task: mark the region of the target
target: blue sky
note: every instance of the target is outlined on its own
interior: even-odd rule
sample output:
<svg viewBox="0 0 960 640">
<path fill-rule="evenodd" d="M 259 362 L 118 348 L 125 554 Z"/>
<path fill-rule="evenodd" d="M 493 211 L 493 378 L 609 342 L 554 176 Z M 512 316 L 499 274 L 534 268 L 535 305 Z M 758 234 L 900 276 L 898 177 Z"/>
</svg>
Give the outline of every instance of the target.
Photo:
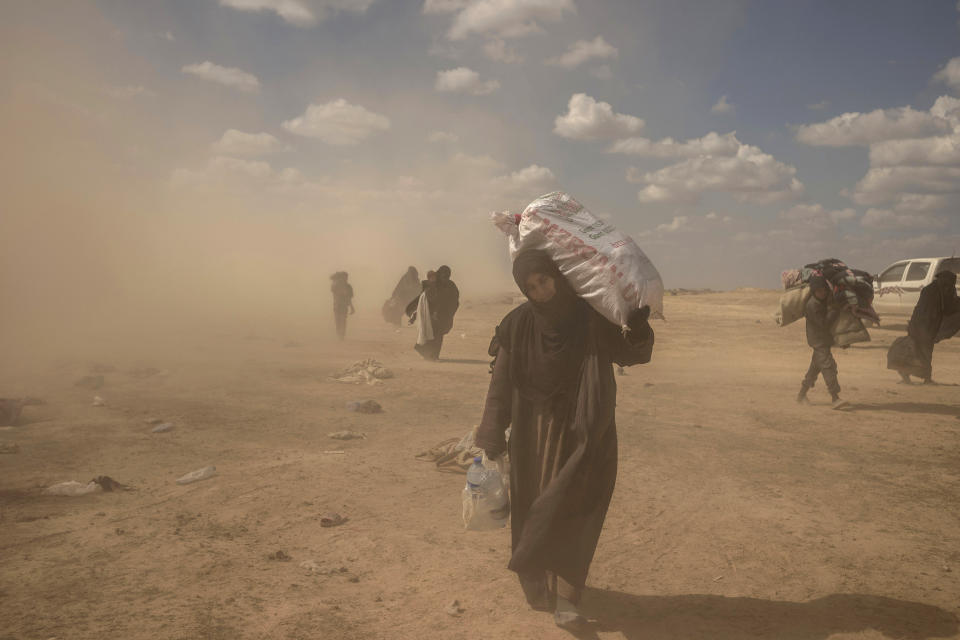
<svg viewBox="0 0 960 640">
<path fill-rule="evenodd" d="M 668 287 L 777 286 L 780 270 L 832 254 L 873 272 L 904 256 L 949 254 L 960 249 L 960 150 L 960 102 L 960 16 L 956 2 L 709 2 L 541 0 L 185 0 L 128 2 L 100 0 L 75 2 L 70 8 L 18 7 L 4 26 L 6 93 L 27 105 L 46 104 L 46 115 L 75 137 L 76 149 L 99 149 L 87 170 L 103 186 L 115 184 L 118 203 L 149 224 L 154 248 L 170 241 L 199 272 L 216 267 L 208 249 L 227 237 L 233 266 L 249 263 L 285 277 L 347 267 L 381 288 L 410 262 L 424 268 L 446 261 L 476 290 L 510 286 L 504 242 L 486 218 L 492 210 L 519 210 L 540 193 L 562 188 L 633 235 L 656 262 Z M 32 146 L 66 158 L 71 143 L 38 134 Z M 31 119 L 39 132 L 54 128 Z"/>
</svg>

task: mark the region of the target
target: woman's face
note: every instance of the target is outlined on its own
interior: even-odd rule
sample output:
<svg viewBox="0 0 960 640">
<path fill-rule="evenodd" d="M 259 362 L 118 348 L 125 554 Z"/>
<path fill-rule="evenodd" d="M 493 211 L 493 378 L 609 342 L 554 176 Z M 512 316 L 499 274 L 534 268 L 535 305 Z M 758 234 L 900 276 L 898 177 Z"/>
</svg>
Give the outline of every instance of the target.
<svg viewBox="0 0 960 640">
<path fill-rule="evenodd" d="M 551 276 L 540 273 L 533 273 L 527 277 L 526 282 L 525 293 L 533 302 L 540 303 L 545 303 L 550 301 L 556 294 L 556 284 L 554 280 Z"/>
</svg>

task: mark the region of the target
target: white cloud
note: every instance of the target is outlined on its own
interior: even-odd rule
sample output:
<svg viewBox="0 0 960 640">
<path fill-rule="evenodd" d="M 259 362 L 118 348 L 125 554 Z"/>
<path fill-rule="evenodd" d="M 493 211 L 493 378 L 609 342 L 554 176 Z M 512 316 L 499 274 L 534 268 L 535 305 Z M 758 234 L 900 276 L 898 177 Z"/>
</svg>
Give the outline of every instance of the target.
<svg viewBox="0 0 960 640">
<path fill-rule="evenodd" d="M 428 141 L 432 143 L 454 143 L 459 141 L 459 137 L 455 134 L 442 131 L 436 130 L 430 132 L 428 136 Z"/>
<path fill-rule="evenodd" d="M 219 0 L 220 5 L 243 11 L 252 12 L 270 11 L 275 13 L 285 21 L 296 26 L 311 26 L 317 22 L 317 17 L 305 3 L 299 0 Z"/>
<path fill-rule="evenodd" d="M 628 173 L 628 180 L 647 185 L 638 194 L 640 201 L 649 203 L 662 202 L 696 203 L 704 192 L 720 192 L 731 193 L 739 201 L 765 204 L 794 199 L 802 194 L 804 186 L 795 176 L 796 169 L 779 161 L 754 146 L 742 145 L 734 156 L 702 156 L 687 159 L 656 171 L 644 173 L 634 170 Z"/>
<path fill-rule="evenodd" d="M 960 193 L 960 167 L 928 166 L 896 166 L 892 167 L 871 167 L 857 185 L 854 198 L 858 203 L 867 205 L 888 202 L 905 193 L 934 194 Z"/>
<path fill-rule="evenodd" d="M 439 14 L 456 12 L 467 7 L 470 0 L 425 0 L 421 11 L 426 14 Z"/>
<path fill-rule="evenodd" d="M 657 141 L 640 137 L 628 138 L 616 141 L 609 147 L 608 152 L 659 158 L 673 158 L 696 157 L 702 155 L 735 155 L 742 145 L 736 137 L 736 131 L 721 135 L 715 132 L 711 132 L 700 138 L 696 138 L 683 141 L 677 141 L 670 137 Z"/>
<path fill-rule="evenodd" d="M 460 152 L 458 152 L 450 159 L 454 164 L 459 166 L 468 168 L 475 171 L 489 173 L 503 168 L 503 164 L 488 155 L 476 156 Z"/>
<path fill-rule="evenodd" d="M 618 55 L 618 50 L 604 40 L 603 36 L 597 36 L 593 41 L 580 40 L 570 45 L 566 52 L 560 56 L 548 59 L 545 63 L 568 69 L 573 69 L 592 59 L 615 59 Z"/>
<path fill-rule="evenodd" d="M 474 0 L 458 11 L 447 34 L 450 40 L 461 40 L 472 34 L 495 35 L 504 38 L 518 37 L 540 31 L 538 21 L 561 21 L 566 13 L 576 13 L 573 0 Z M 445 7 L 450 5 L 444 2 L 438 2 Z"/>
<path fill-rule="evenodd" d="M 523 194 L 531 198 L 555 188 L 557 183 L 556 178 L 551 170 L 533 163 L 532 165 L 506 175 L 496 177 L 491 181 L 491 185 L 497 192 L 507 196 L 515 194 Z"/>
<path fill-rule="evenodd" d="M 960 57 L 955 57 L 948 61 L 946 65 L 933 76 L 933 81 L 941 82 L 954 89 L 960 88 Z"/>
<path fill-rule="evenodd" d="M 119 99 L 127 100 L 139 97 L 151 97 L 157 95 L 153 91 L 141 85 L 127 85 L 125 86 L 110 87 L 105 91 L 112 97 Z"/>
<path fill-rule="evenodd" d="M 952 127 L 948 121 L 929 112 L 917 111 L 910 107 L 902 107 L 891 109 L 878 109 L 868 113 L 848 112 L 825 122 L 800 126 L 797 131 L 796 139 L 806 144 L 817 146 L 864 146 L 885 140 L 922 137 L 950 131 Z"/>
<path fill-rule="evenodd" d="M 219 0 L 219 5 L 247 12 L 273 12 L 289 24 L 300 27 L 307 27 L 312 26 L 324 18 L 327 11 L 347 11 L 357 13 L 364 13 L 377 0 L 313 0 L 309 2 L 302 0 Z"/>
<path fill-rule="evenodd" d="M 589 140 L 619 138 L 635 135 L 642 129 L 645 123 L 641 118 L 629 115 L 615 113 L 609 103 L 599 102 L 584 93 L 572 95 L 568 104 L 568 113 L 556 117 L 555 122 L 554 133 L 563 137 L 579 140 Z"/>
<path fill-rule="evenodd" d="M 303 115 L 281 123 L 284 129 L 295 134 L 318 139 L 331 145 L 354 145 L 380 132 L 388 130 L 392 124 L 386 116 L 372 112 L 361 106 L 351 104 L 342 98 L 323 104 L 310 104 Z"/>
<path fill-rule="evenodd" d="M 435 81 L 435 90 L 441 92 L 468 93 L 474 95 L 485 95 L 495 92 L 500 86 L 500 82 L 494 79 L 484 81 L 480 79 L 479 73 L 466 67 L 456 67 L 458 68 L 438 72 Z"/>
<path fill-rule="evenodd" d="M 848 208 L 837 210 L 826 210 L 821 204 L 799 204 L 779 213 L 779 218 L 786 221 L 812 231 L 822 231 L 830 229 L 842 222 L 855 219 L 858 215 L 856 209 Z"/>
<path fill-rule="evenodd" d="M 237 68 L 225 67 L 207 61 L 201 63 L 182 66 L 181 71 L 198 77 L 202 79 L 238 89 L 245 92 L 254 93 L 259 92 L 260 84 L 256 76 Z"/>
<path fill-rule="evenodd" d="M 675 232 L 687 229 L 689 226 L 689 217 L 684 215 L 680 216 L 674 216 L 671 222 L 658 225 L 657 231 L 669 233 Z"/>
<path fill-rule="evenodd" d="M 884 141 L 871 145 L 869 155 L 871 167 L 906 165 L 910 166 L 923 165 L 949 165 L 960 166 L 960 132 L 944 136 Z"/>
<path fill-rule="evenodd" d="M 484 54 L 488 59 L 499 62 L 508 63 L 517 63 L 522 62 L 523 58 L 519 55 L 515 49 L 511 47 L 502 39 L 496 39 L 488 41 L 484 44 L 483 49 Z"/>
<path fill-rule="evenodd" d="M 933 216 L 921 214 L 897 213 L 887 209 L 878 209 L 872 208 L 867 210 L 861 220 L 862 226 L 878 230 L 910 230 L 921 231 L 945 226 L 945 221 Z"/>
<path fill-rule="evenodd" d="M 723 95 L 718 100 L 709 110 L 713 113 L 726 114 L 734 112 L 734 105 L 728 102 L 727 95 Z"/>
<path fill-rule="evenodd" d="M 233 129 L 226 130 L 220 140 L 211 145 L 212 152 L 219 154 L 238 156 L 255 156 L 273 153 L 285 150 L 284 145 L 274 136 L 266 132 L 256 133 L 248 133 Z"/>
</svg>

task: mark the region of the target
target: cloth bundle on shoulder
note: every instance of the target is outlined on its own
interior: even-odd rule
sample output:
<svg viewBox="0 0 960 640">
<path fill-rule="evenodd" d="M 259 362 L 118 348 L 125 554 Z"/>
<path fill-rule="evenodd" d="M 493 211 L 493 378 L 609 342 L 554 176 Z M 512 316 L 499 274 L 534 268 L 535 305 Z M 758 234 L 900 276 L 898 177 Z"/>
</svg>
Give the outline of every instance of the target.
<svg viewBox="0 0 960 640">
<path fill-rule="evenodd" d="M 652 317 L 663 317 L 663 284 L 657 269 L 632 238 L 621 232 L 614 226 L 598 219 L 571 196 L 562 192 L 553 192 L 535 199 L 518 215 L 498 211 L 491 215 L 494 224 L 508 236 L 511 260 L 523 249 L 540 249 L 548 253 L 579 296 L 585 299 L 596 311 L 618 326 L 625 329 L 629 312 L 644 305 L 650 305 Z"/>
<path fill-rule="evenodd" d="M 862 321 L 849 310 L 845 308 L 838 312 L 830 328 L 830 332 L 835 346 L 844 347 L 855 343 L 870 341 L 870 336 Z M 780 308 L 774 317 L 779 326 L 786 326 L 804 317 L 806 305 L 811 295 L 809 285 L 793 286 L 780 296 Z"/>
</svg>

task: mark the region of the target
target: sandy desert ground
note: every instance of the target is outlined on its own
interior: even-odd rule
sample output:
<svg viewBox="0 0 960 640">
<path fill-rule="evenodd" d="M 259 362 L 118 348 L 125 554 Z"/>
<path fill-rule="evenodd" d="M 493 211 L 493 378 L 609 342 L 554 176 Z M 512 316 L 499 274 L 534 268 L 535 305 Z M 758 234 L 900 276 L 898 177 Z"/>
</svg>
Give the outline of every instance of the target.
<svg viewBox="0 0 960 640">
<path fill-rule="evenodd" d="M 0 429 L 0 444 L 17 443 L 20 451 L 0 457 L 0 639 L 112 639 L 569 638 L 547 615 L 527 609 L 513 574 L 507 571 L 509 532 L 464 532 L 459 514 L 463 475 L 441 472 L 413 455 L 446 438 L 461 436 L 478 422 L 488 381 L 486 347 L 496 321 L 511 308 L 504 300 L 466 298 L 440 363 L 425 362 L 411 349 L 413 330 L 394 331 L 373 313 L 353 319 L 347 343 L 328 342 L 330 320 L 281 328 L 258 326 L 144 337 L 135 346 L 92 341 L 54 360 L 2 367 L 0 396 L 40 396 L 47 404 L 27 407 L 18 426 Z M 618 483 L 582 606 L 593 622 L 582 638 L 725 640 L 917 640 L 960 637 L 960 395 L 956 386 L 902 387 L 885 367 L 886 346 L 905 330 L 905 318 L 889 318 L 870 343 L 836 353 L 849 411 L 831 411 L 822 383 L 811 393 L 812 407 L 792 401 L 809 358 L 801 322 L 782 329 L 773 323 L 776 291 L 739 291 L 667 298 L 668 323 L 658 322 L 654 361 L 618 377 L 620 456 Z M 372 356 L 397 373 L 381 386 L 354 386 L 328 380 L 330 372 Z M 136 490 L 71 497 L 41 496 L 41 489 L 61 480 L 88 480 L 104 473 Z M 935 376 L 944 383 L 960 383 L 960 339 L 937 346 Z M 97 364 L 115 367 L 98 391 L 73 386 Z M 219 475 L 185 487 L 174 483 L 180 475 L 213 463 Z M 346 410 L 345 402 L 369 398 L 382 403 L 385 413 L 367 416 Z M 176 423 L 173 431 L 156 435 L 144 421 L 153 415 Z M 363 432 L 368 439 L 340 442 L 327 436 L 343 428 Z M 349 518 L 342 526 L 322 528 L 319 518 L 332 510 Z M 456 618 L 446 612 L 453 598 L 465 609 Z M 130 375 L 145 366 L 161 370 L 153 375 Z M 94 393 L 106 399 L 107 407 L 90 406 Z M 269 559 L 280 550 L 291 560 Z"/>
</svg>

